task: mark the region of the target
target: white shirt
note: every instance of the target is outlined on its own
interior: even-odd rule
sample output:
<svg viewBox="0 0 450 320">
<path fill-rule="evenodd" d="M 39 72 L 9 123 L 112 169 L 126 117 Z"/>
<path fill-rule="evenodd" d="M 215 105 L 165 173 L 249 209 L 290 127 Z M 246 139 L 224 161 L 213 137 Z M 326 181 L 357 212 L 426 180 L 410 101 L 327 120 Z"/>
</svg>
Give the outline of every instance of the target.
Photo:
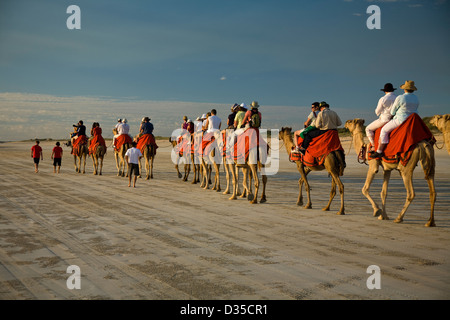
<svg viewBox="0 0 450 320">
<path fill-rule="evenodd" d="M 194 124 L 194 132 L 198 132 L 203 130 L 202 129 L 203 121 L 195 121 Z"/>
<path fill-rule="evenodd" d="M 139 158 L 143 156 L 140 150 L 138 149 L 133 147 L 133 148 L 128 149 L 125 155 L 126 156 L 128 157 L 128 163 L 137 164 L 139 164 Z"/>
<path fill-rule="evenodd" d="M 401 95 L 396 98 L 394 103 L 391 109 L 391 113 L 394 117 L 396 119 L 401 123 L 405 121 L 411 113 L 417 113 L 419 105 L 419 101 L 416 95 L 412 93 L 406 93 Z"/>
<path fill-rule="evenodd" d="M 122 123 L 122 124 L 118 126 L 117 130 L 119 135 L 124 134 L 128 134 L 129 132 L 129 125 L 126 123 Z"/>
<path fill-rule="evenodd" d="M 389 121 L 392 117 L 391 112 L 391 108 L 396 98 L 396 95 L 392 92 L 391 92 L 380 98 L 377 107 L 375 111 L 376 115 L 379 116 L 380 120 L 385 122 Z"/>
<path fill-rule="evenodd" d="M 212 132 L 215 131 L 220 130 L 221 119 L 217 116 L 215 115 L 211 115 L 208 119 L 208 132 Z"/>
</svg>

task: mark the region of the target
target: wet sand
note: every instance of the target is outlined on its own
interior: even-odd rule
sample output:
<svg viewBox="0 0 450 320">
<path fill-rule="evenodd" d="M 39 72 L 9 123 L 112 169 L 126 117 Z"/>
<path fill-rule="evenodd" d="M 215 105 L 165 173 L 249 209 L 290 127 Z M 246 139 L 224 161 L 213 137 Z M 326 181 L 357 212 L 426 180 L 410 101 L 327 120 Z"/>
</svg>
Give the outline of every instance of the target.
<svg viewBox="0 0 450 320">
<path fill-rule="evenodd" d="M 357 163 L 355 152 L 348 138 L 342 140 L 347 156 L 347 167 L 342 180 L 345 186 L 346 216 L 336 216 L 340 201 L 338 193 L 329 212 L 322 211 L 329 198 L 330 180 L 326 172 L 314 172 L 309 175 L 312 192 L 313 210 L 296 206 L 299 174 L 294 163 L 289 162 L 284 147 L 280 151 L 280 167 L 277 175 L 267 177 L 267 203 L 252 205 L 245 199 L 229 200 L 227 195 L 192 184 L 179 179 L 170 158 L 169 141 L 158 141 L 159 147 L 154 164 L 154 180 L 138 179 L 136 188 L 128 188 L 128 178 L 118 177 L 111 147 L 106 155 L 102 176 L 93 176 L 92 159 L 87 159 L 86 174 L 79 174 L 74 171 L 70 150 L 64 146 L 61 174 L 54 174 L 50 156 L 54 141 L 43 141 L 44 156 L 39 173 L 35 174 L 30 152 L 33 142 L 7 142 L 0 145 L 0 299 L 125 299 L 174 300 L 215 299 L 221 300 L 372 299 L 450 299 L 450 157 L 444 149 L 436 150 L 436 179 L 437 199 L 435 213 L 437 227 L 428 229 L 424 226 L 430 215 L 428 188 L 420 166 L 416 169 L 414 182 L 416 196 L 401 225 L 393 222 L 403 205 L 406 194 L 400 176 L 394 171 L 390 182 L 387 209 L 391 220 L 381 222 L 372 216 L 372 208 L 361 192 L 365 179 L 367 166 Z M 81 289 L 68 290 L 66 282 L 70 275 L 66 271 L 70 265 L 79 266 L 81 273 Z M 370 275 L 366 271 L 370 265 L 380 266 L 381 289 L 368 290 L 366 282 Z M 373 183 L 371 192 L 378 201 L 382 182 L 382 171 Z M 221 190 L 226 188 L 225 172 L 221 169 Z M 438 144 L 442 146 L 442 136 L 437 136 Z"/>
</svg>

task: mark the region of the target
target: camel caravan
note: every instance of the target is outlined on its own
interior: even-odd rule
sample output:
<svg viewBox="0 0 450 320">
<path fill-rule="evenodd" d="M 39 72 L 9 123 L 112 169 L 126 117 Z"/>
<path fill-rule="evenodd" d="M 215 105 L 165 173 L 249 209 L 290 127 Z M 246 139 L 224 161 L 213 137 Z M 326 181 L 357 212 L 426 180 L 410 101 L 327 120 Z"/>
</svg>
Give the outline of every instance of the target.
<svg viewBox="0 0 450 320">
<path fill-rule="evenodd" d="M 300 176 L 298 181 L 299 191 L 296 204 L 307 209 L 312 208 L 309 173 L 326 170 L 331 178 L 331 185 L 328 203 L 322 210 L 329 211 L 338 190 L 340 197 L 339 215 L 345 215 L 343 174 L 346 168 L 346 159 L 337 128 L 344 124 L 351 135 L 357 161 L 368 169 L 362 192 L 373 208 L 373 215 L 381 220 L 389 220 L 386 210 L 386 200 L 391 172 L 396 169 L 402 178 L 407 194 L 404 205 L 394 222 L 401 223 L 408 208 L 414 199 L 413 172 L 420 162 L 429 188 L 430 206 L 430 216 L 425 226 L 430 227 L 435 226 L 434 211 L 436 192 L 434 183 L 435 169 L 434 147 L 436 143 L 434 136 L 418 114 L 418 98 L 412 93 L 417 90 L 413 81 L 407 81 L 400 87 L 405 93 L 398 96 L 394 94 L 395 88 L 388 82 L 381 91 L 385 94 L 379 99 L 375 113 L 378 118 L 364 127 L 365 119 L 351 119 L 343 123 L 336 112 L 325 102 L 314 102 L 304 128 L 293 132 L 292 127 L 283 127 L 277 131 L 278 139 L 285 148 L 289 161 L 295 164 Z M 258 102 L 254 101 L 248 107 L 245 103 L 233 105 L 225 126 L 214 109 L 193 121 L 184 116 L 182 127 L 176 130 L 169 139 L 172 147 L 171 158 L 179 178 L 187 182 L 192 168 L 193 174 L 191 184 L 199 184 L 202 189 L 210 189 L 230 195 L 229 199 L 246 198 L 253 204 L 266 202 L 267 164 L 272 152 L 273 133 L 269 142 L 266 135 L 267 130 L 261 129 L 262 118 Z M 146 179 L 153 179 L 153 163 L 158 146 L 153 135 L 153 126 L 148 117 L 143 117 L 138 136 L 129 136 L 129 127 L 126 119 L 119 119 L 114 130 L 113 146 L 118 176 L 128 176 L 127 151 L 134 146 L 140 150 L 141 157 L 145 159 Z M 80 120 L 71 137 L 72 150 L 76 171 L 85 173 L 86 157 L 92 156 L 95 174 L 102 174 L 103 159 L 107 149 L 98 123 L 94 123 L 90 139 L 86 139 L 85 128 Z M 450 115 L 435 115 L 430 122 L 442 132 L 450 155 Z M 371 196 L 370 187 L 380 169 L 384 169 L 380 206 Z M 220 180 L 222 166 L 226 179 L 226 189 L 222 192 Z M 307 198 L 304 206 L 302 190 L 304 186 Z M 143 167 L 139 157 L 139 168 Z"/>
</svg>

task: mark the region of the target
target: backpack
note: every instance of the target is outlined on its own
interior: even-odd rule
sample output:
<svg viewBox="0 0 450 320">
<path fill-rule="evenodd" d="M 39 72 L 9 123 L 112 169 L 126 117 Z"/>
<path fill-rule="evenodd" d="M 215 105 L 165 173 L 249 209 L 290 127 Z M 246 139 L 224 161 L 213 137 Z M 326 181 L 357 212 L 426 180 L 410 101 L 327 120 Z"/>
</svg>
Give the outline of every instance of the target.
<svg viewBox="0 0 450 320">
<path fill-rule="evenodd" d="M 260 126 L 260 118 L 257 109 L 253 109 L 251 110 L 250 127 L 255 128 L 259 128 Z"/>
</svg>

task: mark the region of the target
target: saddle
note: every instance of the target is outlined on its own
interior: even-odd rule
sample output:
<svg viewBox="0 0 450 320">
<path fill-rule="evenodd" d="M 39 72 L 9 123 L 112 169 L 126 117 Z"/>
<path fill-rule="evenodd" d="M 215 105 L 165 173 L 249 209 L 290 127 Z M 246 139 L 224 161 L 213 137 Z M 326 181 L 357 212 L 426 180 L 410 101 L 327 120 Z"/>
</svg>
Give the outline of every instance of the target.
<svg viewBox="0 0 450 320">
<path fill-rule="evenodd" d="M 115 150 L 118 151 L 120 150 L 123 144 L 127 143 L 131 144 L 132 142 L 132 138 L 127 134 L 121 134 L 120 136 L 115 139 Z"/>
<path fill-rule="evenodd" d="M 144 150 L 147 145 L 153 145 L 154 147 L 154 152 L 156 155 L 156 150 L 158 147 L 157 145 L 154 137 L 153 134 L 144 134 L 138 140 L 136 148 L 141 150 L 142 153 L 144 153 Z"/>
<path fill-rule="evenodd" d="M 80 150 L 81 146 L 87 146 L 88 140 L 87 136 L 83 135 L 80 135 L 74 142 L 72 148 L 72 154 L 76 156 L 77 156 L 80 154 Z"/>
<path fill-rule="evenodd" d="M 338 150 L 343 152 L 344 150 L 342 147 L 337 130 L 329 130 L 321 135 L 317 137 L 313 138 L 304 155 L 297 152 L 291 152 L 289 157 L 291 162 L 300 161 L 306 166 L 314 167 L 323 165 L 326 157 L 330 153 Z M 298 137 L 298 145 L 302 145 L 303 138 Z"/>
<path fill-rule="evenodd" d="M 419 141 L 425 140 L 429 142 L 433 145 L 436 141 L 433 135 L 425 123 L 417 113 L 413 113 L 398 127 L 393 130 L 390 134 L 389 142 L 386 146 L 382 160 L 383 161 L 389 163 L 400 163 L 405 166 L 410 159 L 413 151 Z M 374 151 L 378 148 L 380 132 L 381 132 L 381 128 L 376 130 L 374 138 Z M 371 160 L 372 159 L 369 154 L 367 159 Z"/>
</svg>

